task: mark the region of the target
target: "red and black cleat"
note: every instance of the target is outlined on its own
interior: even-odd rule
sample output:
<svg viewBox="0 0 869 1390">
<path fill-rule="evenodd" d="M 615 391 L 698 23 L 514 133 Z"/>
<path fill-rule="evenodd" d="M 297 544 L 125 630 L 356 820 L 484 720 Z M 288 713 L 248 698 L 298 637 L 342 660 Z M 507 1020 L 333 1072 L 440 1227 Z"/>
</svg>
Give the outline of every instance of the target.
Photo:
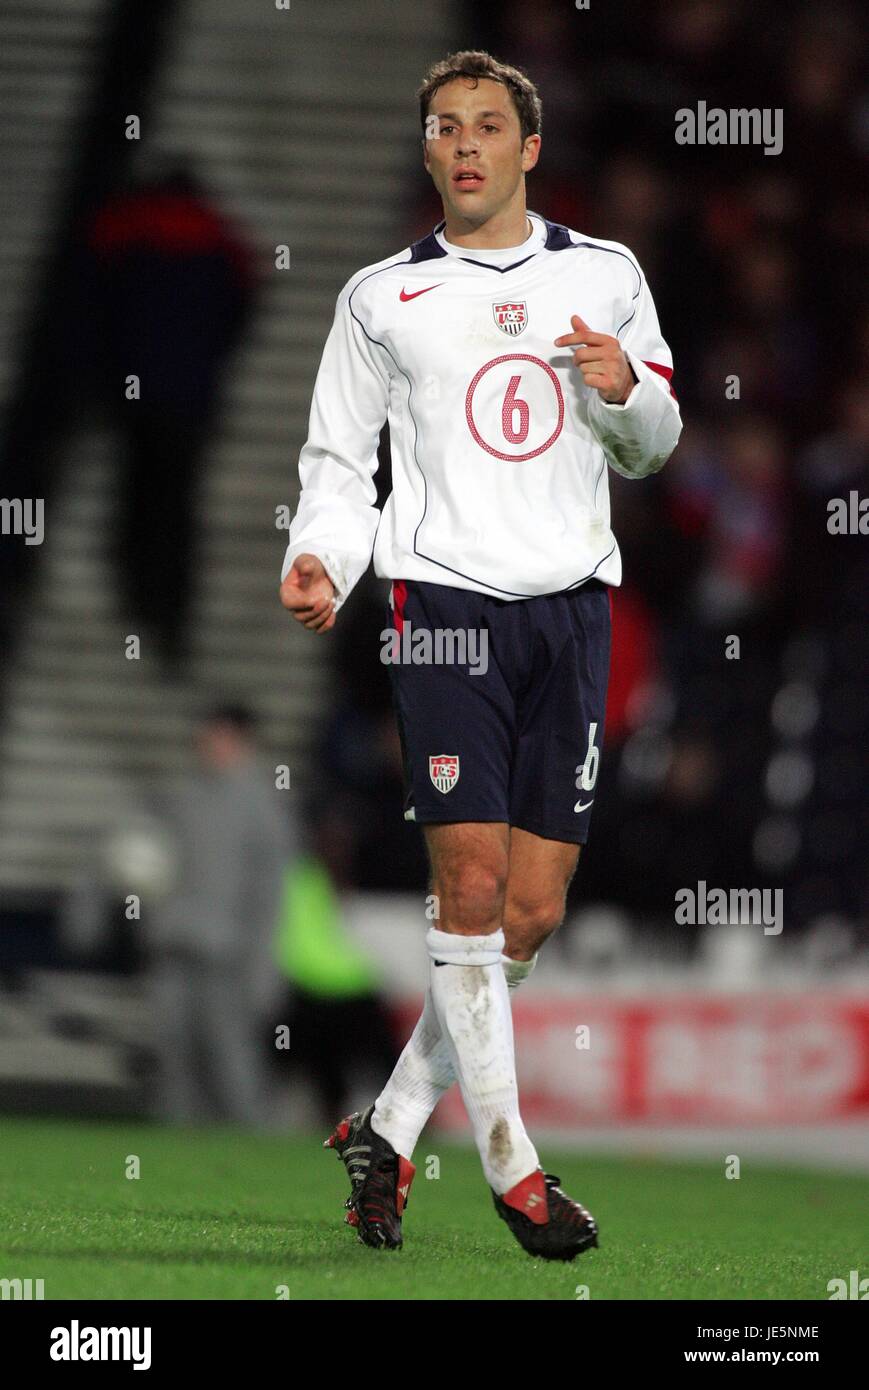
<svg viewBox="0 0 869 1390">
<path fill-rule="evenodd" d="M 409 1190 L 416 1170 L 412 1163 L 394 1150 L 387 1140 L 373 1131 L 370 1121 L 374 1108 L 373 1104 L 364 1112 L 357 1112 L 341 1121 L 332 1135 L 324 1143 L 324 1147 L 334 1148 L 347 1170 L 351 1183 L 352 1193 L 345 1203 L 347 1210 L 345 1222 L 355 1228 L 362 1243 L 381 1249 L 398 1249 L 402 1246 L 401 1217 L 408 1200 Z"/>
<path fill-rule="evenodd" d="M 560 1179 L 537 1169 L 503 1195 L 493 1194 L 496 1209 L 523 1248 L 533 1257 L 569 1261 L 592 1246 L 598 1246 L 598 1230 L 595 1220 L 585 1208 L 568 1197 L 560 1188 Z"/>
</svg>

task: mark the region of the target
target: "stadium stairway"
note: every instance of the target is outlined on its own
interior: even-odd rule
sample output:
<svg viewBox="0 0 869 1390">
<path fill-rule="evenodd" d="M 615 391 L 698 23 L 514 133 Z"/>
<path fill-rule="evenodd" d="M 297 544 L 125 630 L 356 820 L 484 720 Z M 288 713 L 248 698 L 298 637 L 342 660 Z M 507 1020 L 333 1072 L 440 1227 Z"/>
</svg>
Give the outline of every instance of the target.
<svg viewBox="0 0 869 1390">
<path fill-rule="evenodd" d="M 452 6 L 445 0 L 421 7 L 349 0 L 294 0 L 288 10 L 220 0 L 193 0 L 182 9 L 171 58 L 159 76 L 149 150 L 188 153 L 219 204 L 253 239 L 263 280 L 253 324 L 229 371 L 219 430 L 210 451 L 202 513 L 189 671 L 171 682 L 149 656 L 127 661 L 123 642 L 130 628 L 120 610 L 106 544 L 119 488 L 113 438 L 99 428 L 70 441 L 47 523 L 38 579 L 18 617 L 23 635 L 8 678 L 6 717 L 0 736 L 0 890 L 3 905 L 62 893 L 76 882 L 99 837 L 126 817 L 143 787 L 190 764 L 190 715 L 213 690 L 229 690 L 254 706 L 270 758 L 289 765 L 297 791 L 310 779 L 309 736 L 326 693 L 328 649 L 291 625 L 276 596 L 286 533 L 275 529 L 276 507 L 297 500 L 296 459 L 306 431 L 311 388 L 338 290 L 352 272 L 407 243 L 407 182 L 416 162 L 414 90 L 422 71 L 449 41 Z M 0 22 L 1 67 L 27 78 L 6 83 L 0 106 L 6 152 L 0 292 L 9 310 L 0 341 L 0 392 L 8 395 L 16 335 L 33 289 L 41 244 L 48 235 L 75 114 L 85 93 L 105 0 L 30 1 L 5 7 Z M 275 269 L 275 247 L 290 246 L 291 269 Z"/>
</svg>

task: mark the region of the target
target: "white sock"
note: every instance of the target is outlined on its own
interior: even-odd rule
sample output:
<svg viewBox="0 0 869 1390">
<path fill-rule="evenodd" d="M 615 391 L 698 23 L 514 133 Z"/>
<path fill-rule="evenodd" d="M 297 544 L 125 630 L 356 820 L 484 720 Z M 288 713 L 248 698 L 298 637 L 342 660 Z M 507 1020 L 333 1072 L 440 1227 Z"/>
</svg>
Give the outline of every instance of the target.
<svg viewBox="0 0 869 1390">
<path fill-rule="evenodd" d="M 429 988 L 426 993 L 423 1011 L 386 1085 L 376 1101 L 371 1124 L 376 1133 L 387 1139 L 396 1152 L 410 1159 L 423 1128 L 442 1097 L 457 1080 L 449 1041 L 444 1037 Z M 508 987 L 511 992 L 530 974 L 536 964 L 537 954 L 528 962 L 519 962 L 503 954 L 500 959 Z"/>
<path fill-rule="evenodd" d="M 386 1085 L 376 1101 L 371 1123 L 375 1132 L 388 1140 L 396 1152 L 410 1159 L 420 1134 L 440 1098 L 452 1085 L 456 1078 L 448 1045 L 444 1038 L 429 989 L 426 993 L 423 1011 Z"/>
<path fill-rule="evenodd" d="M 500 960 L 505 940 L 502 931 L 486 936 L 461 936 L 430 928 L 426 937 L 431 959 L 431 995 L 441 1028 L 450 1045 L 454 1065 L 487 1180 L 496 1193 L 503 1194 L 538 1167 L 538 1156 L 525 1130 L 519 1112 L 509 992 Z"/>
</svg>

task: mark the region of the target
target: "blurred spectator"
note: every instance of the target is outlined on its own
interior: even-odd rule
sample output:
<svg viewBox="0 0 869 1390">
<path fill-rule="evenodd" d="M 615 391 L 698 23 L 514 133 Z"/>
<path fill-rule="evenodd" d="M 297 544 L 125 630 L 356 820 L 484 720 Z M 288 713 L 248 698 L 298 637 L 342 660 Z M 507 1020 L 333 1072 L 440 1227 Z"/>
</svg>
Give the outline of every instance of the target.
<svg viewBox="0 0 869 1390">
<path fill-rule="evenodd" d="M 659 676 L 657 647 L 658 635 L 654 616 L 642 592 L 635 587 L 623 585 L 611 599 L 612 630 L 611 643 L 611 659 L 606 708 L 605 739 L 609 750 L 630 732 L 636 720 L 636 712 L 640 709 Z"/>
<path fill-rule="evenodd" d="M 272 1115 L 265 1060 L 257 1043 L 259 1019 L 274 995 L 277 979 L 272 952 L 285 870 L 292 853 L 290 826 L 279 806 L 273 778 L 256 754 L 254 718 L 245 706 L 221 705 L 206 713 L 195 732 L 200 769 L 187 778 L 173 798 L 168 817 L 176 846 L 177 878 L 174 890 L 154 914 L 150 980 L 162 1074 L 158 1097 L 158 1111 L 169 1120 L 216 1118 L 253 1126 L 269 1126 Z"/>
<path fill-rule="evenodd" d="M 860 621 L 864 634 L 869 591 L 869 565 L 866 535 L 857 531 L 843 534 L 829 529 L 830 507 L 835 498 L 849 508 L 852 494 L 856 493 L 857 503 L 869 497 L 869 373 L 850 375 L 832 397 L 831 427 L 802 449 L 797 468 L 799 514 L 793 565 L 798 566 L 805 588 L 801 618 L 824 628 L 832 627 L 838 617 L 848 614 Z"/>
<path fill-rule="evenodd" d="M 768 419 L 742 415 L 720 432 L 719 441 L 710 451 L 696 452 L 687 447 L 666 482 L 676 510 L 703 538 L 703 555 L 697 579 L 686 597 L 688 610 L 705 626 L 731 628 L 765 611 L 775 598 L 786 536 L 786 498 L 783 482 L 783 448 L 778 432 Z"/>
<path fill-rule="evenodd" d="M 122 492 L 114 555 L 126 622 L 156 630 L 167 667 L 174 670 L 183 654 L 196 560 L 195 544 L 202 466 L 215 419 L 224 367 L 242 334 L 252 302 L 253 281 L 250 253 L 239 234 L 216 209 L 192 173 L 182 165 L 108 200 L 92 217 L 86 235 L 81 291 L 88 303 L 76 321 L 78 365 L 105 401 L 122 442 Z M 140 395 L 129 396 L 129 377 L 138 377 Z"/>
<path fill-rule="evenodd" d="M 314 850 L 287 869 L 276 949 L 277 958 L 289 984 L 287 1004 L 291 1046 L 285 1051 L 275 1049 L 275 1060 L 287 1062 L 292 1072 L 303 1071 L 317 1091 L 324 1123 L 332 1124 L 394 1067 L 398 1053 L 385 1004 L 381 999 L 375 969 L 348 933 L 342 917 L 340 889 L 346 882 L 346 829 L 341 817 L 322 807 L 314 816 Z"/>
</svg>

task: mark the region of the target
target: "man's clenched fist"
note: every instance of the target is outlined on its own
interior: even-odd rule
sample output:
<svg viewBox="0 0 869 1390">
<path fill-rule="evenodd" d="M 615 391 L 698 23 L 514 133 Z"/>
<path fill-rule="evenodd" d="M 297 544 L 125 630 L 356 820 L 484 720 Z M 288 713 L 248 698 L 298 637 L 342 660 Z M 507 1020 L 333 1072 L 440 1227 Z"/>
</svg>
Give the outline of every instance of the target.
<svg viewBox="0 0 869 1390">
<path fill-rule="evenodd" d="M 281 602 L 303 626 L 316 632 L 328 632 L 336 622 L 334 587 L 322 563 L 316 556 L 304 554 L 297 557 L 279 589 Z"/>
<path fill-rule="evenodd" d="M 574 364 L 582 370 L 586 385 L 597 390 L 604 402 L 623 405 L 638 380 L 616 337 L 591 330 L 578 315 L 573 315 L 570 320 L 575 332 L 555 338 L 554 343 L 558 347 L 585 344 L 574 352 Z"/>
</svg>

